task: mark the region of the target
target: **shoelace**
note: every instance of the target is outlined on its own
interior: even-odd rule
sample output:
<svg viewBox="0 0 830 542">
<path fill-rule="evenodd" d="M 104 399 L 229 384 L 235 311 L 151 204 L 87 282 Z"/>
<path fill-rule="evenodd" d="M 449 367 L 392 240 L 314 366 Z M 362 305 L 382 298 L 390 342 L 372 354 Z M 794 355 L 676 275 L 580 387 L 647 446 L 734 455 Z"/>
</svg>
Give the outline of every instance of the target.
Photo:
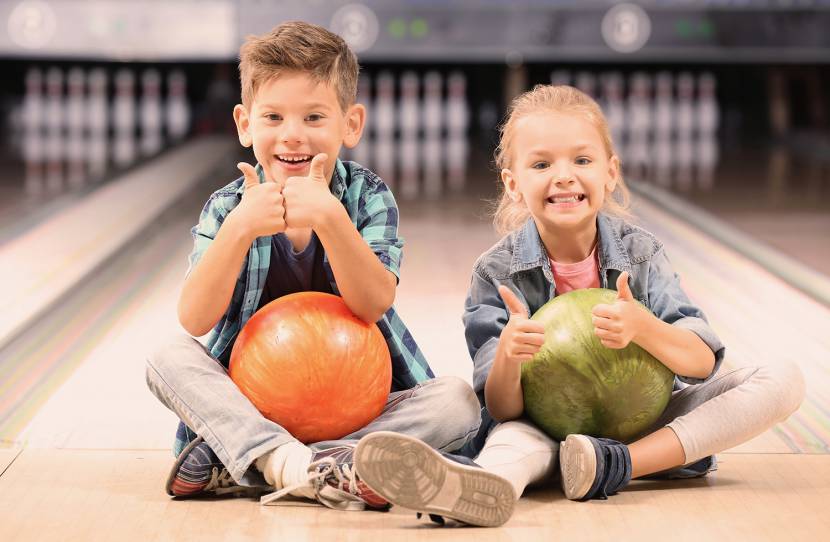
<svg viewBox="0 0 830 542">
<path fill-rule="evenodd" d="M 338 466 L 333 457 L 325 457 L 310 464 L 308 468 L 309 478 L 305 481 L 282 489 L 276 492 L 263 496 L 260 500 L 261 505 L 267 505 L 281 499 L 295 490 L 305 487 L 312 487 L 316 497 L 319 502 L 332 509 L 352 511 L 363 510 L 366 503 L 358 496 L 356 472 L 349 464 Z M 327 483 L 327 479 L 332 474 L 337 481 L 337 486 L 333 487 Z M 348 492 L 344 489 L 348 483 Z"/>
<path fill-rule="evenodd" d="M 229 493 L 239 490 L 241 488 L 230 475 L 229 471 L 224 468 L 212 467 L 211 478 L 204 490 L 205 491 L 214 491 L 218 495 Z"/>
</svg>

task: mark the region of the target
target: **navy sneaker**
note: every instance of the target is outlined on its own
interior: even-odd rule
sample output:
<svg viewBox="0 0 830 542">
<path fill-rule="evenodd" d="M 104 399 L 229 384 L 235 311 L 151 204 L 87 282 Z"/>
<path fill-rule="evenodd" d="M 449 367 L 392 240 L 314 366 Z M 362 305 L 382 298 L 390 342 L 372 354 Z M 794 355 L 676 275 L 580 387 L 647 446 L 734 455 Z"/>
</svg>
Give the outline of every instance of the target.
<svg viewBox="0 0 830 542">
<path fill-rule="evenodd" d="M 362 480 L 379 495 L 391 503 L 423 513 L 429 514 L 433 521 L 443 523 L 442 516 L 473 525 L 482 526 L 498 526 L 506 522 L 512 515 L 517 498 L 513 487 L 508 480 L 480 468 L 468 459 L 439 453 L 423 442 L 413 437 L 393 432 L 380 431 L 371 433 L 360 440 L 355 451 L 355 466 Z"/>
<path fill-rule="evenodd" d="M 355 511 L 369 509 L 386 511 L 389 507 L 389 503 L 369 488 L 358 476 L 353 464 L 355 446 L 347 444 L 314 452 L 308 470 L 308 479 L 301 483 L 264 496 L 260 500 L 261 504 L 266 505 L 288 496 L 291 492 L 304 487 L 311 488 L 317 501 L 330 508 L 347 511 Z"/>
<path fill-rule="evenodd" d="M 253 488 L 237 484 L 209 446 L 201 437 L 197 437 L 182 451 L 170 473 L 166 485 L 166 492 L 173 497 L 190 497 L 238 493 L 251 494 L 261 492 L 263 488 Z"/>
<path fill-rule="evenodd" d="M 560 466 L 563 489 L 567 498 L 573 500 L 604 499 L 616 493 L 630 482 L 632 469 L 630 454 L 627 446 L 615 440 L 572 434 L 560 446 Z"/>
</svg>

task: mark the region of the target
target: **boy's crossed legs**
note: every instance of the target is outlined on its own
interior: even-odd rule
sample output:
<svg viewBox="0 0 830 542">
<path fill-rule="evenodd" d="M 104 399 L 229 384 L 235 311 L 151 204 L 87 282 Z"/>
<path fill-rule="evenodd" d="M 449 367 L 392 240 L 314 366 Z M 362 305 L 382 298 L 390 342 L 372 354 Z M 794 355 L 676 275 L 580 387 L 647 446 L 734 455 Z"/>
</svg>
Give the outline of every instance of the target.
<svg viewBox="0 0 830 542">
<path fill-rule="evenodd" d="M 221 492 L 291 488 L 291 494 L 315 498 L 330 506 L 338 499 L 363 502 L 373 506 L 377 503 L 368 492 L 362 499 L 352 464 L 353 449 L 360 438 L 374 431 L 394 431 L 410 435 L 439 450 L 447 451 L 459 449 L 476 433 L 480 419 L 478 400 L 472 390 L 463 380 L 453 377 L 438 378 L 424 382 L 408 390 L 391 393 L 382 413 L 367 426 L 339 440 L 303 445 L 282 427 L 262 416 L 231 380 L 223 366 L 209 354 L 202 344 L 188 336 L 180 336 L 147 359 L 147 383 L 152 392 L 204 441 L 191 443 L 186 450 L 187 456 L 178 460 L 168 483 L 168 492 L 176 494 L 175 487 L 185 487 L 185 495 L 207 490 Z M 189 483 L 191 465 L 206 466 L 200 485 Z M 327 485 L 335 487 L 338 491 L 326 490 Z"/>
</svg>

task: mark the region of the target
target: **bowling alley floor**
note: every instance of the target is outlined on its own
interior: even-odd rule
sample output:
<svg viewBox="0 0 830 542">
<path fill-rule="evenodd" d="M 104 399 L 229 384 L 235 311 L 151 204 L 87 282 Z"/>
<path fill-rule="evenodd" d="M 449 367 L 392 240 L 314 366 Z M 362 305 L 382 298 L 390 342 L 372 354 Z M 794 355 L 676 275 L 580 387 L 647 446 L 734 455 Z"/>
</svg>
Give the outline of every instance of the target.
<svg viewBox="0 0 830 542">
<path fill-rule="evenodd" d="M 481 542 L 518 540 L 685 540 L 825 540 L 830 529 L 826 503 L 829 497 L 830 457 L 825 455 L 722 453 L 719 470 L 707 479 L 671 483 L 633 482 L 626 491 L 606 501 L 569 502 L 558 489 L 535 489 L 520 500 L 513 516 L 503 527 L 490 529 L 466 528 L 457 525 L 437 526 L 407 510 L 394 508 L 389 512 L 345 512 L 296 503 L 263 507 L 255 499 L 237 498 L 173 501 L 161 489 L 170 461 L 170 452 L 154 450 L 28 450 L 0 452 L 0 467 L 6 468 L 0 480 L 0 503 L 4 518 L 0 527 L 0 536 L 4 541 L 101 540 L 168 541 L 253 540 L 265 541 L 346 540 L 475 540 Z"/>
<path fill-rule="evenodd" d="M 223 179 L 202 181 L 165 213 L 135 248 L 114 258 L 40 321 L 40 332 L 17 340 L 0 353 L 20 368 L 0 384 L 0 413 L 15 396 L 21 401 L 10 417 L 0 417 L 0 541 L 75 540 L 411 540 L 642 540 L 731 538 L 737 540 L 817 540 L 830 538 L 830 518 L 825 507 L 830 492 L 830 309 L 648 200 L 638 196 L 634 209 L 643 224 L 661 237 L 689 295 L 700 304 L 728 348 L 724 370 L 752 364 L 798 362 L 807 380 L 807 399 L 791 418 L 743 445 L 719 455 L 719 470 L 702 479 L 674 482 L 634 482 L 622 493 L 606 501 L 568 502 L 554 483 L 528 492 L 507 524 L 496 529 L 474 529 L 451 525 L 441 528 L 401 508 L 387 512 L 343 512 L 297 503 L 264 507 L 249 498 L 172 501 L 162 489 L 173 459 L 169 449 L 176 419 L 147 392 L 143 376 L 144 356 L 176 329 L 175 302 L 190 246 L 189 231 L 205 198 Z M 401 200 L 401 232 L 407 242 L 396 304 L 438 375 L 456 375 L 470 381 L 472 367 L 464 343 L 460 318 L 473 260 L 497 239 L 485 215 L 483 198 L 491 195 L 489 178 L 482 177 L 459 193 L 448 193 L 431 200 Z"/>
</svg>

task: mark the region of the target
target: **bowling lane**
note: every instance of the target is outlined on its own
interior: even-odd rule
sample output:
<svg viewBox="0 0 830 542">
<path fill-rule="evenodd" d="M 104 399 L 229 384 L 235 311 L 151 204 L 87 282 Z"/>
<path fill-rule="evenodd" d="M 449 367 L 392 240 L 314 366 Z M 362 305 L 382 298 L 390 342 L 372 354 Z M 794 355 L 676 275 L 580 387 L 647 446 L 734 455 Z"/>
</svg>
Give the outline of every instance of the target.
<svg viewBox="0 0 830 542">
<path fill-rule="evenodd" d="M 72 205 L 99 187 L 138 164 L 176 145 L 189 134 L 191 127 L 191 105 L 187 92 L 187 75 L 180 69 L 160 69 L 151 66 L 135 70 L 129 66 L 112 69 L 97 64 L 53 65 L 8 62 L 4 67 L 7 77 L 0 87 L 0 105 L 6 117 L 3 146 L 0 150 L 0 244 L 13 239 L 55 213 Z"/>
</svg>

